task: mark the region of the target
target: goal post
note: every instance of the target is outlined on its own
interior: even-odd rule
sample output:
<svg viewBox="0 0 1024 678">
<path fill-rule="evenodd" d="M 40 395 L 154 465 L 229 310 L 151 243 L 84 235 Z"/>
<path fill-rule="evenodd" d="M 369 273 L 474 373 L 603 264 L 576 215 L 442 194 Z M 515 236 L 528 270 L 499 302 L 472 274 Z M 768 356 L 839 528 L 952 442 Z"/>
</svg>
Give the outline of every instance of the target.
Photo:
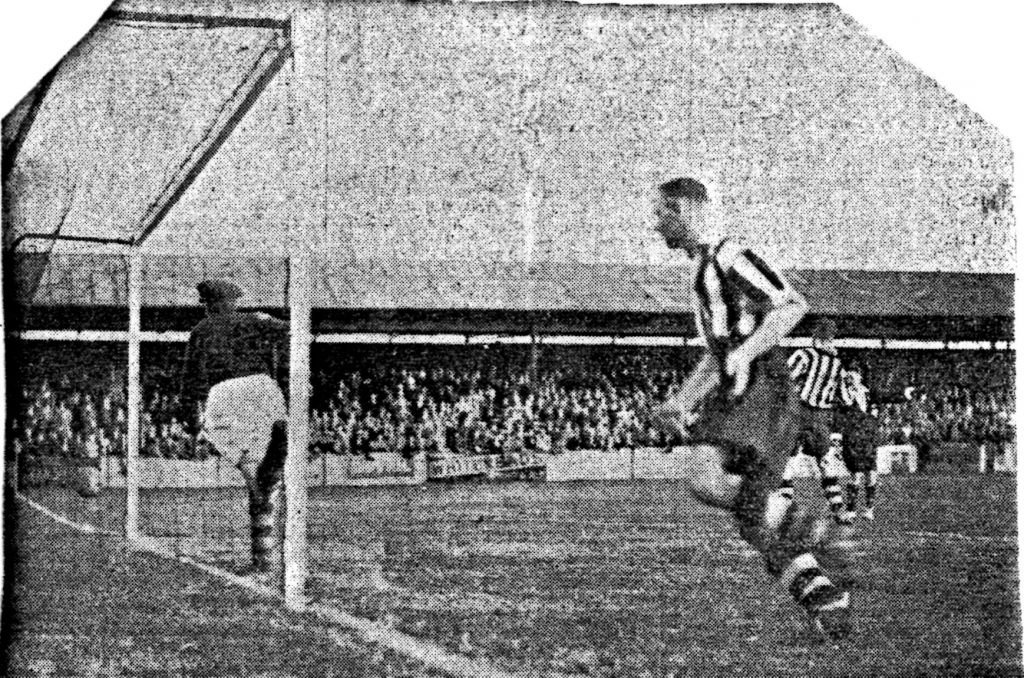
<svg viewBox="0 0 1024 678">
<path fill-rule="evenodd" d="M 127 403 L 127 434 L 125 450 L 125 508 L 124 531 L 126 538 L 130 541 L 136 541 L 140 536 L 139 523 L 139 475 L 138 460 L 141 440 L 140 429 L 142 409 L 141 386 L 141 316 L 142 294 L 142 266 L 138 246 L 131 246 L 128 255 L 128 285 L 127 294 L 129 321 L 128 336 Z"/>
<path fill-rule="evenodd" d="M 285 511 L 283 552 L 284 568 L 284 595 L 286 604 L 293 608 L 303 608 L 305 603 L 305 586 L 308 570 L 307 543 L 307 480 L 309 437 L 309 404 L 311 379 L 310 360 L 311 287 L 309 258 L 304 253 L 289 257 L 289 292 L 288 296 L 290 324 L 289 396 L 287 448 L 284 477 L 285 491 Z"/>
<path fill-rule="evenodd" d="M 313 288 L 314 254 L 327 227 L 327 150 L 328 146 L 327 75 L 328 67 L 326 51 L 328 40 L 327 6 L 325 2 L 294 12 L 289 23 L 292 77 L 286 90 L 290 144 L 286 162 L 287 169 L 296 176 L 282 199 L 292 206 L 286 245 L 288 256 L 288 301 L 290 326 L 288 425 L 288 454 L 284 465 L 285 503 L 283 556 L 284 563 L 283 592 L 286 606 L 295 609 L 304 609 L 306 580 L 308 575 L 307 510 L 311 375 L 310 362 L 312 338 L 311 323 Z"/>
</svg>

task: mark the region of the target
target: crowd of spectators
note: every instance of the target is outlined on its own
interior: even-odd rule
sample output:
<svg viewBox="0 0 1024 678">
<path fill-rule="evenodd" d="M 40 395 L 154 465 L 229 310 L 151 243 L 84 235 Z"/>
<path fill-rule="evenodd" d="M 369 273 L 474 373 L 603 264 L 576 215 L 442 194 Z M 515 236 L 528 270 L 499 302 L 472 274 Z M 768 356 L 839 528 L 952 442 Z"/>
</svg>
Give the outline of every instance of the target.
<svg viewBox="0 0 1024 678">
<path fill-rule="evenodd" d="M 1015 370 L 1012 355 L 1004 353 L 974 354 L 937 353 L 931 357 L 912 360 L 894 353 L 871 352 L 865 354 L 864 361 L 876 379 L 870 383 L 879 397 L 879 444 L 898 444 L 910 442 L 920 445 L 934 445 L 939 443 L 1004 444 L 1013 440 L 1015 411 L 1014 380 Z"/>
<path fill-rule="evenodd" d="M 672 442 L 647 419 L 648 408 L 681 381 L 697 356 L 684 350 L 590 351 L 581 349 L 548 356 L 542 364 L 531 367 L 523 354 L 512 360 L 483 352 L 472 360 L 453 353 L 420 356 L 417 360 L 400 360 L 401 356 L 352 356 L 343 364 L 326 365 L 315 375 L 311 405 L 311 451 L 315 454 L 359 455 L 370 458 L 385 451 L 427 456 L 494 454 L 512 462 L 539 454 L 555 454 L 578 449 L 596 450 L 664 446 Z M 851 357 L 861 365 L 879 403 L 880 443 L 1006 442 L 1014 436 L 1013 360 L 1011 354 L 949 354 L 933 360 L 917 356 L 912 360 L 884 352 L 863 352 Z M 101 371 L 65 370 L 59 377 L 43 372 L 24 379 L 11 430 L 13 445 L 37 454 L 76 456 L 123 455 L 127 420 L 124 372 L 107 364 Z M 142 456 L 184 459 L 205 458 L 211 450 L 196 441 L 180 411 L 174 360 L 147 369 L 143 385 Z"/>
<path fill-rule="evenodd" d="M 20 395 L 21 408 L 11 421 L 12 444 L 19 450 L 28 450 L 39 455 L 94 457 L 125 454 L 127 432 L 127 401 L 123 370 L 111 369 L 103 379 L 74 379 L 65 374 L 53 380 L 45 379 L 23 385 Z M 155 387 L 144 397 L 140 424 L 141 440 L 140 455 L 151 457 L 184 458 L 204 457 L 209 451 L 195 441 L 179 417 L 178 397 Z"/>
<path fill-rule="evenodd" d="M 645 414 L 651 403 L 684 376 L 680 369 L 631 370 L 620 364 L 608 370 L 592 369 L 586 374 L 557 368 L 541 371 L 532 381 L 527 371 L 504 373 L 494 368 L 461 371 L 450 366 L 418 369 L 387 367 L 370 372 L 359 370 L 334 380 L 322 374 L 321 381 L 335 388 L 314 403 L 311 434 L 314 444 L 322 451 L 368 455 L 388 449 L 398 449 L 409 455 L 422 451 L 432 454 L 499 454 L 515 458 L 538 453 L 558 453 L 579 449 L 631 448 L 669 444 L 665 434 L 652 426 Z"/>
</svg>

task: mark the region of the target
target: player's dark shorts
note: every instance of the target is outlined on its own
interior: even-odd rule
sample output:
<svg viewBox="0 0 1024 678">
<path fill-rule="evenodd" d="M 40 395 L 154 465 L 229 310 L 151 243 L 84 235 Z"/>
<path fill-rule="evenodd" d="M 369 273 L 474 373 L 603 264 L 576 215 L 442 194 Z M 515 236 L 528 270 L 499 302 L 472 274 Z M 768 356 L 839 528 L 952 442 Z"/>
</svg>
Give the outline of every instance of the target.
<svg viewBox="0 0 1024 678">
<path fill-rule="evenodd" d="M 842 457 L 845 465 L 850 473 L 866 473 L 876 470 L 877 466 L 877 449 L 874 445 L 870 444 L 851 446 L 844 444 Z"/>
<path fill-rule="evenodd" d="M 876 470 L 877 458 L 876 436 L 877 430 L 877 420 L 872 416 L 858 412 L 842 412 L 839 418 L 840 430 L 843 436 L 842 458 L 848 470 L 852 473 L 860 472 L 865 473 Z"/>
<path fill-rule="evenodd" d="M 780 349 L 774 349 L 759 358 L 753 365 L 751 382 L 745 394 L 739 399 L 732 398 L 725 386 L 709 397 L 699 419 L 691 428 L 691 435 L 694 441 L 719 445 L 726 453 L 725 471 L 777 485 L 796 441 L 799 400 L 790 384 L 785 352 Z"/>
<path fill-rule="evenodd" d="M 816 459 L 821 459 L 827 454 L 830 444 L 830 438 L 834 428 L 834 413 L 832 409 L 815 408 L 801 402 L 798 408 L 798 428 L 797 443 L 792 452 L 802 451 L 803 453 Z"/>
</svg>

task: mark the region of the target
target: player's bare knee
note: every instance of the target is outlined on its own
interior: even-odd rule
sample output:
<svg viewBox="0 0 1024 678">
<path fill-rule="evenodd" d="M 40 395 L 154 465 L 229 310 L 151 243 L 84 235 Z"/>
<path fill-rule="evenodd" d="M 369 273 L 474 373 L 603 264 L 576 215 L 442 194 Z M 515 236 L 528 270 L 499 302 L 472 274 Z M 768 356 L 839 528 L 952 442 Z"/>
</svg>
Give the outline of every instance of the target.
<svg viewBox="0 0 1024 678">
<path fill-rule="evenodd" d="M 793 504 L 793 498 L 783 491 L 779 490 L 770 494 L 768 497 L 764 514 L 764 524 L 767 529 L 774 531 L 778 531 L 786 517 L 788 511 Z"/>
<path fill-rule="evenodd" d="M 694 497 L 706 504 L 725 509 L 732 507 L 738 494 L 743 477 L 728 473 L 724 469 L 724 458 L 722 452 L 717 448 L 709 446 L 699 446 L 691 449 L 687 456 L 689 488 Z"/>
<path fill-rule="evenodd" d="M 739 476 L 728 474 L 720 470 L 716 473 L 709 473 L 690 479 L 690 491 L 695 498 L 709 505 L 725 509 L 732 508 L 743 479 Z"/>
</svg>

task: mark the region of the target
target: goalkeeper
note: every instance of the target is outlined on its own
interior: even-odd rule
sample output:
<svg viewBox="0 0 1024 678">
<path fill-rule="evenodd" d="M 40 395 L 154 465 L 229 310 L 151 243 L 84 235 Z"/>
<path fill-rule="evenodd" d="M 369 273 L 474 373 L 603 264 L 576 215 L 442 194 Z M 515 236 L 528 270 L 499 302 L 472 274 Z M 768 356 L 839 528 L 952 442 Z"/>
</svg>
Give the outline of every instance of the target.
<svg viewBox="0 0 1024 678">
<path fill-rule="evenodd" d="M 288 324 L 261 313 L 241 313 L 235 306 L 243 291 L 238 286 L 226 280 L 205 280 L 197 286 L 201 303 L 206 306 L 206 317 L 191 330 L 184 364 L 181 386 L 183 421 L 211 443 L 217 453 L 239 469 L 248 487 L 253 571 L 264 572 L 280 570 L 281 561 L 281 516 L 284 499 L 283 472 L 287 450 L 286 407 Z"/>
</svg>

